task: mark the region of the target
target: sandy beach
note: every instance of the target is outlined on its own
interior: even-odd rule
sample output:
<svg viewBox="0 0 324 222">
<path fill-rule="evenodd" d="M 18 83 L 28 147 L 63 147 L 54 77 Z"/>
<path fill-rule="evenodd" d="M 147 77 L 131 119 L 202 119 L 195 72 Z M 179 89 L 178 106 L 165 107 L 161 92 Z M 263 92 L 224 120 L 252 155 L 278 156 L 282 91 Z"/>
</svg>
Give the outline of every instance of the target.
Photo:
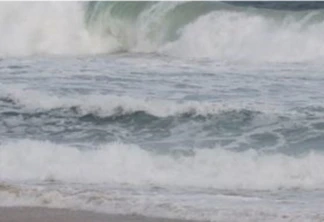
<svg viewBox="0 0 324 222">
<path fill-rule="evenodd" d="M 97 213 L 86 211 L 81 211 L 65 209 L 57 209 L 37 207 L 0 207 L 0 222 L 162 222 L 166 221 L 171 222 L 184 222 L 184 220 L 174 220 L 163 218 L 159 218 L 147 217 L 135 215 L 118 215 Z"/>
</svg>

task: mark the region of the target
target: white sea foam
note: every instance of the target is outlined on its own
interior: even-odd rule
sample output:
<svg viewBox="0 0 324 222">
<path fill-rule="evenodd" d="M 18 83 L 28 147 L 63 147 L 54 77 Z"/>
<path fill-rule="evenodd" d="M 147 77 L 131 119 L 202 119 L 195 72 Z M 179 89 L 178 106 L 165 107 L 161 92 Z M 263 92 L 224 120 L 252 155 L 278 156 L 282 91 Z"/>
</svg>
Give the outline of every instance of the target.
<svg viewBox="0 0 324 222">
<path fill-rule="evenodd" d="M 288 188 L 320 188 L 324 186 L 323 166 L 324 156 L 320 153 L 311 152 L 307 155 L 302 157 L 293 157 L 280 154 L 264 155 L 252 150 L 241 152 L 233 152 L 217 148 L 211 149 L 196 149 L 193 155 L 185 156 L 159 155 L 146 151 L 135 145 L 119 143 L 111 143 L 99 146 L 98 149 L 82 151 L 72 146 L 54 144 L 49 142 L 26 140 L 2 143 L 0 147 L 0 180 L 17 181 L 36 181 L 55 180 L 67 182 L 92 183 L 111 183 L 141 185 L 212 188 L 223 189 L 235 189 L 260 190 Z"/>
<path fill-rule="evenodd" d="M 214 58 L 218 60 L 237 60 L 260 61 L 269 61 L 282 62 L 301 61 L 316 60 L 324 57 L 324 47 L 321 33 L 324 31 L 324 22 L 320 21 L 316 23 L 304 25 L 310 20 L 318 14 L 316 13 L 310 14 L 301 18 L 297 19 L 287 16 L 282 18 L 280 22 L 274 18 L 260 14 L 244 12 L 216 11 L 203 16 L 183 28 L 179 39 L 160 48 L 161 53 L 171 54 L 177 56 L 205 57 Z"/>
</svg>

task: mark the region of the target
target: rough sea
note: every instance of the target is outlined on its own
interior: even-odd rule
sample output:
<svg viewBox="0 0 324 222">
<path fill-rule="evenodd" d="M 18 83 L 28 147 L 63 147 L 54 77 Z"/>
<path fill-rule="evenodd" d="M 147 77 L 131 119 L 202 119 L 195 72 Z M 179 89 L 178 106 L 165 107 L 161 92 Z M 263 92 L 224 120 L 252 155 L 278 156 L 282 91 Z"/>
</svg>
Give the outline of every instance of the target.
<svg viewBox="0 0 324 222">
<path fill-rule="evenodd" d="M 266 2 L 262 3 L 240 2 L 11 2 L 0 2 L 0 206 L 36 206 L 78 209 L 118 214 L 133 214 L 158 217 L 220 222 L 270 222 L 287 221 L 291 222 L 324 221 L 324 8 L 324 3 L 304 2 Z"/>
</svg>

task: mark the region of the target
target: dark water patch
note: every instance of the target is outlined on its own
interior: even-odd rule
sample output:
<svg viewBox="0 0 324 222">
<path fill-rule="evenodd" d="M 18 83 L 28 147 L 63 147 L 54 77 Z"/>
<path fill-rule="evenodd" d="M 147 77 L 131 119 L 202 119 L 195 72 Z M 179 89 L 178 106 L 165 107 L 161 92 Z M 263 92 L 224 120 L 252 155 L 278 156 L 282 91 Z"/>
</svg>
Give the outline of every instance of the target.
<svg viewBox="0 0 324 222">
<path fill-rule="evenodd" d="M 313 124 L 313 127 L 316 129 L 320 130 L 324 130 L 324 122 L 321 122 Z"/>
<path fill-rule="evenodd" d="M 220 147 L 240 151 L 250 149 L 262 150 L 269 149 L 287 153 L 299 153 L 314 149 L 324 149 L 322 145 L 324 134 L 323 116 L 316 114 L 311 120 L 305 113 L 296 115 L 267 113 L 245 109 L 224 110 L 214 113 L 202 114 L 193 109 L 167 116 L 158 116 L 144 110 L 129 111 L 119 106 L 113 112 L 109 111 L 106 116 L 102 110 L 98 111 L 86 112 L 78 106 L 72 106 L 68 108 L 57 108 L 49 110 L 41 110 L 29 111 L 19 108 L 8 109 L 0 112 L 0 126 L 1 138 L 25 138 L 61 142 L 84 143 L 103 143 L 117 141 L 138 144 L 144 147 L 159 149 L 171 149 L 175 147 L 185 147 L 193 149 L 198 147 L 209 148 Z"/>
<path fill-rule="evenodd" d="M 10 65 L 8 66 L 7 67 L 7 68 L 17 70 L 18 69 L 22 69 L 29 68 L 29 66 L 23 65 Z"/>
<path fill-rule="evenodd" d="M 139 123 L 143 123 L 152 122 L 159 119 L 160 118 L 143 111 L 136 111 L 131 113 L 119 114 L 118 113 L 117 109 L 114 115 L 106 117 L 101 117 L 95 114 L 91 113 L 89 113 L 80 117 L 79 118 L 80 121 L 90 122 L 98 124 L 104 124 L 117 122 L 124 123 L 132 123 L 134 124 Z"/>
<path fill-rule="evenodd" d="M 51 139 L 65 138 L 68 140 L 75 138 L 81 139 L 82 137 L 92 141 L 103 142 L 118 140 L 133 142 L 141 142 L 158 141 L 168 139 L 175 141 L 183 141 L 182 144 L 196 144 L 195 140 L 203 141 L 205 139 L 218 141 L 220 138 L 210 139 L 214 136 L 233 136 L 244 133 L 244 128 L 249 126 L 253 120 L 260 113 L 247 110 L 238 110 L 224 111 L 219 113 L 202 115 L 193 110 L 181 113 L 163 117 L 157 116 L 142 110 L 127 112 L 119 107 L 112 114 L 105 116 L 103 114 L 99 115 L 95 112 L 91 112 L 84 114 L 79 107 L 74 106 L 70 108 L 58 108 L 50 110 L 45 110 L 30 112 L 17 109 L 4 111 L 0 113 L 0 126 L 7 136 L 11 137 L 22 136 L 31 137 L 41 139 Z M 95 136 L 95 132 L 99 132 L 100 136 Z"/>
<path fill-rule="evenodd" d="M 1 98 L 0 96 L 0 102 L 4 103 L 15 104 L 15 101 L 9 97 L 3 97 Z"/>
</svg>

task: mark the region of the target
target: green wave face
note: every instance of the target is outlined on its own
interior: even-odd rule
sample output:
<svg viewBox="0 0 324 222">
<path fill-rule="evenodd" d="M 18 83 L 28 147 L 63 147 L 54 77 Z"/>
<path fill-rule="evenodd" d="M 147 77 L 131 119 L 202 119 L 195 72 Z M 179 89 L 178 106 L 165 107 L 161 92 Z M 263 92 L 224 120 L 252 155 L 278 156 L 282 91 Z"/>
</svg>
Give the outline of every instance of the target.
<svg viewBox="0 0 324 222">
<path fill-rule="evenodd" d="M 274 46 L 287 47 L 293 48 L 305 44 L 305 48 L 299 51 L 308 51 L 309 41 L 315 42 L 319 40 L 319 34 L 324 28 L 324 18 L 322 10 L 309 10 L 310 8 L 314 9 L 315 5 L 304 5 L 300 3 L 296 5 L 282 4 L 276 5 L 246 2 L 239 3 L 233 2 L 119 2 L 91 2 L 86 4 L 85 11 L 86 22 L 88 29 L 104 38 L 114 38 L 118 43 L 119 51 L 150 52 L 175 55 L 193 54 L 182 50 L 179 47 L 187 49 L 196 44 L 198 48 L 191 51 L 198 51 L 197 56 L 208 57 L 213 56 L 217 58 L 226 55 L 231 51 L 244 50 L 263 47 L 263 53 L 269 53 Z M 211 52 L 198 52 L 202 48 L 208 48 Z M 170 52 L 169 48 L 176 48 L 177 52 Z M 234 46 L 238 48 L 230 49 Z"/>
<path fill-rule="evenodd" d="M 86 9 L 86 21 L 88 28 L 94 32 L 98 32 L 102 35 L 112 35 L 116 37 L 124 44 L 130 46 L 136 42 L 136 39 L 131 38 L 141 37 L 156 44 L 161 44 L 170 41 L 176 40 L 180 35 L 181 29 L 186 25 L 192 22 L 200 16 L 204 15 L 216 10 L 233 8 L 234 7 L 220 2 L 92 2 L 87 4 Z"/>
</svg>

